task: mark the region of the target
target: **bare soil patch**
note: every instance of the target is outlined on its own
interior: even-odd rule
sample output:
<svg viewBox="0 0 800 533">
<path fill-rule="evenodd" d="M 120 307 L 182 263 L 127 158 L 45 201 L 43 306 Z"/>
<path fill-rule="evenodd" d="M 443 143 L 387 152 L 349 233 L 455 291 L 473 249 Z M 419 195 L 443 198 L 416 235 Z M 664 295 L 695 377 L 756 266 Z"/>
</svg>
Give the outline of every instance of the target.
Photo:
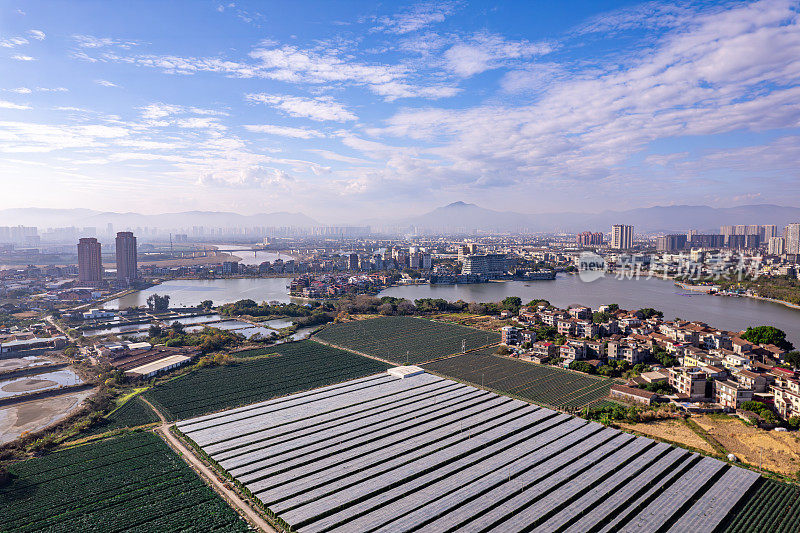
<svg viewBox="0 0 800 533">
<path fill-rule="evenodd" d="M 33 378 L 27 378 L 14 381 L 2 387 L 3 392 L 30 392 L 58 385 L 58 383 L 52 380 Z"/>
<path fill-rule="evenodd" d="M 764 468 L 787 475 L 793 475 L 800 470 L 800 437 L 797 432 L 780 432 L 763 430 L 756 427 L 746 425 L 739 418 L 702 415 L 693 418 L 697 423 L 726 448 L 729 452 L 734 454 L 742 461 L 758 467 L 760 463 Z"/>
<path fill-rule="evenodd" d="M 0 408 L 0 444 L 10 442 L 18 438 L 22 433 L 38 431 L 64 418 L 79 406 L 83 400 L 93 394 L 94 390 L 83 391 L 15 404 Z"/>
<path fill-rule="evenodd" d="M 635 431 L 644 435 L 674 442 L 694 448 L 710 454 L 714 454 L 714 450 L 708 442 L 703 439 L 688 427 L 685 424 L 681 419 L 670 419 L 668 420 L 660 420 L 652 422 L 634 424 L 620 423 L 617 425 L 626 430 Z"/>
</svg>

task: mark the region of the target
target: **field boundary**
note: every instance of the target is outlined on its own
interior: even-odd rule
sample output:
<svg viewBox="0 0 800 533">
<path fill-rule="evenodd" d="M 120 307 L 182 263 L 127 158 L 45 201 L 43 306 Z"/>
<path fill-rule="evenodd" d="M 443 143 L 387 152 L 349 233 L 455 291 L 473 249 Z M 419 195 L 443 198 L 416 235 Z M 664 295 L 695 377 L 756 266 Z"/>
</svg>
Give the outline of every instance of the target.
<svg viewBox="0 0 800 533">
<path fill-rule="evenodd" d="M 184 445 L 180 438 L 173 433 L 174 423 L 170 423 L 157 408 L 146 399 L 141 399 L 151 408 L 161 421 L 160 425 L 154 428 L 154 433 L 160 436 L 170 449 L 178 455 L 198 476 L 206 485 L 210 487 L 232 508 L 250 524 L 267 533 L 278 533 L 249 502 L 245 500 L 235 491 L 225 485 L 214 470 L 210 467 L 188 447 Z"/>
</svg>

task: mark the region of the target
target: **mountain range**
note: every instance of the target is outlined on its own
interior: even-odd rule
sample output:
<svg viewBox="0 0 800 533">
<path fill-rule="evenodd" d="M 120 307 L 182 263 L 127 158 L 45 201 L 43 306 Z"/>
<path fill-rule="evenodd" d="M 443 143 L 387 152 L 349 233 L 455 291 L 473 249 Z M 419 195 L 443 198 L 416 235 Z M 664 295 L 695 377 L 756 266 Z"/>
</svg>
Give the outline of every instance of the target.
<svg viewBox="0 0 800 533">
<path fill-rule="evenodd" d="M 360 223 L 378 229 L 404 231 L 412 229 L 428 233 L 519 232 L 552 232 L 609 231 L 612 224 L 632 224 L 637 233 L 682 232 L 692 229 L 717 234 L 721 225 L 738 224 L 774 224 L 780 227 L 793 222 L 800 222 L 800 208 L 764 204 L 719 208 L 700 205 L 661 206 L 595 213 L 570 212 L 534 214 L 492 210 L 464 202 L 455 202 L 419 215 L 402 217 L 392 220 L 367 220 Z M 102 232 L 110 222 L 116 230 L 140 227 L 154 227 L 166 229 L 187 228 L 194 226 L 219 227 L 250 227 L 255 226 L 304 228 L 324 225 L 318 221 L 302 213 L 281 212 L 246 215 L 231 212 L 197 211 L 157 214 L 103 212 L 86 209 L 15 208 L 0 210 L 0 226 L 24 225 L 37 227 L 42 231 L 49 227 L 93 227 Z"/>
</svg>

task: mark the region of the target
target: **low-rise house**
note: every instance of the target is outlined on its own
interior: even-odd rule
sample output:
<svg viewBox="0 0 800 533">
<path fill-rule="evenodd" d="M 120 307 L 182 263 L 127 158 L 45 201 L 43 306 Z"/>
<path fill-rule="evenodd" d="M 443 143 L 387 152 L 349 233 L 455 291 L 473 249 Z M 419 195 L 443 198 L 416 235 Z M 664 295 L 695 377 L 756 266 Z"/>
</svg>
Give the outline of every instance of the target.
<svg viewBox="0 0 800 533">
<path fill-rule="evenodd" d="M 519 329 L 515 327 L 511 326 L 503 326 L 501 329 L 501 343 L 508 345 L 515 345 L 519 343 Z"/>
<path fill-rule="evenodd" d="M 754 391 L 745 387 L 738 383 L 727 380 L 718 380 L 714 382 L 714 401 L 724 407 L 732 409 L 738 409 L 744 402 L 752 400 Z"/>
<path fill-rule="evenodd" d="M 749 353 L 753 349 L 753 344 L 738 336 L 731 339 L 732 351 L 736 354 L 741 355 Z"/>
<path fill-rule="evenodd" d="M 659 399 L 659 394 L 644 390 L 623 385 L 616 384 L 611 386 L 610 391 L 610 397 L 617 398 L 626 401 L 630 401 L 647 405 L 651 405 Z"/>
<path fill-rule="evenodd" d="M 558 346 L 550 342 L 542 341 L 538 341 L 533 343 L 531 349 L 531 353 L 536 357 L 540 358 L 540 360 L 556 355 L 558 352 Z"/>
<path fill-rule="evenodd" d="M 767 388 L 767 379 L 764 375 L 745 369 L 739 369 L 734 374 L 736 381 L 745 387 L 751 389 L 755 392 L 759 393 L 762 392 L 766 392 Z"/>
<path fill-rule="evenodd" d="M 580 306 L 578 307 L 573 307 L 568 309 L 568 312 L 571 317 L 577 319 L 590 319 L 592 316 L 592 310 L 587 307 Z"/>
<path fill-rule="evenodd" d="M 683 366 L 681 367 L 675 367 L 668 369 L 670 375 L 669 380 L 669 384 L 681 394 L 686 396 L 692 401 L 699 401 L 703 400 L 707 397 L 706 390 L 707 377 L 699 368 Z"/>
<path fill-rule="evenodd" d="M 800 381 L 792 377 L 784 376 L 776 378 L 774 383 L 770 388 L 774 396 L 774 405 L 779 414 L 785 419 L 795 416 L 800 416 Z"/>
</svg>

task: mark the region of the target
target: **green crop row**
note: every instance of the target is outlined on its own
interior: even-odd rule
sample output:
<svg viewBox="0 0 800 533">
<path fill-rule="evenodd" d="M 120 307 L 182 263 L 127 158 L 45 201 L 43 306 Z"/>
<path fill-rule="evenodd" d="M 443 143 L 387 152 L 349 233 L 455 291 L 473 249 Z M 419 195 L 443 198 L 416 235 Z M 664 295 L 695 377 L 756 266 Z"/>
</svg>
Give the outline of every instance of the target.
<svg viewBox="0 0 800 533">
<path fill-rule="evenodd" d="M 145 393 L 146 398 L 154 403 L 164 415 L 174 420 L 185 419 L 221 410 L 245 405 L 296 392 L 312 389 L 384 371 L 388 368 L 387 364 L 311 341 L 281 344 L 267 350 L 276 357 L 266 357 L 234 362 L 220 366 L 203 368 L 157 386 Z"/>
<path fill-rule="evenodd" d="M 383 317 L 374 319 L 355 321 L 327 326 L 313 337 L 336 346 L 391 361 L 397 364 L 416 364 L 463 352 L 462 348 L 468 351 L 484 346 L 494 344 L 500 341 L 500 335 L 495 332 L 488 332 L 453 324 L 409 317 Z"/>
<path fill-rule="evenodd" d="M 121 436 L 102 440 L 12 465 L 9 470 L 13 477 L 9 485 L 0 490 L 0 531 L 17 532 L 40 531 L 172 531 L 196 529 L 230 531 L 248 531 L 247 524 L 198 478 L 195 473 L 153 433 L 135 432 Z"/>
</svg>

